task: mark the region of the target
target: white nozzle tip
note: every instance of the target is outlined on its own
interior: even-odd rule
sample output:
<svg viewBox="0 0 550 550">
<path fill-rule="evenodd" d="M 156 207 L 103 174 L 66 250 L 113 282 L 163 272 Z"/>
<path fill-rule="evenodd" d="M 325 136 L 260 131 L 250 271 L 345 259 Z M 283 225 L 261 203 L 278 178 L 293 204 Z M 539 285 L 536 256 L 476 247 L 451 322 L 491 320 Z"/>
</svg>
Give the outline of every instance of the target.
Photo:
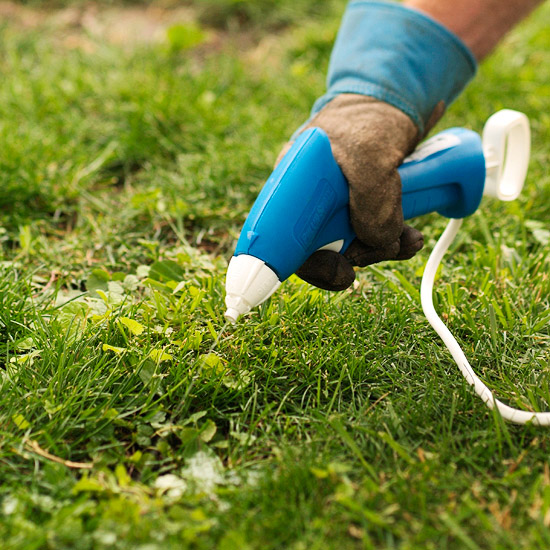
<svg viewBox="0 0 550 550">
<path fill-rule="evenodd" d="M 224 316 L 231 324 L 235 325 L 240 315 L 240 313 L 236 310 L 232 308 L 228 308 L 224 315 Z"/>
<path fill-rule="evenodd" d="M 235 324 L 238 318 L 266 300 L 279 287 L 280 283 L 275 272 L 261 260 L 252 256 L 243 254 L 232 258 L 228 267 L 226 282 L 226 297 L 225 301 L 227 309 L 225 316 L 231 323 Z"/>
</svg>

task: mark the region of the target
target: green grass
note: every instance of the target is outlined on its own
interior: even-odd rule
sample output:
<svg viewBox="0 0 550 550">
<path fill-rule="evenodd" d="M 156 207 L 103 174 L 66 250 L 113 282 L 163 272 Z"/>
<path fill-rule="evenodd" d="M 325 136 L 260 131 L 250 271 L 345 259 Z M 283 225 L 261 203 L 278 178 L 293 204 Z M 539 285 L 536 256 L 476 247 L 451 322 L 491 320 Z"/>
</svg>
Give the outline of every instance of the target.
<svg viewBox="0 0 550 550">
<path fill-rule="evenodd" d="M 426 234 L 427 249 L 409 262 L 384 264 L 360 271 L 356 289 L 332 295 L 291 278 L 273 298 L 233 329 L 223 329 L 224 273 L 241 224 L 282 145 L 323 89 L 326 64 L 338 24 L 337 4 L 319 13 L 309 1 L 263 5 L 285 16 L 283 27 L 264 25 L 253 2 L 210 1 L 241 22 L 218 35 L 224 48 L 217 47 L 212 27 L 209 42 L 189 49 L 180 42 L 121 47 L 88 37 L 94 48 L 73 48 L 49 25 L 31 30 L 3 23 L 0 95 L 0 427 L 0 534 L 3 549 L 223 549 L 547 549 L 550 506 L 549 438 L 546 429 L 506 425 L 473 394 L 422 315 L 418 294 L 422 268 L 446 221 L 433 214 L 415 222 Z M 461 125 L 480 131 L 489 114 L 505 106 L 527 112 L 532 124 L 534 152 L 523 197 L 507 205 L 488 200 L 467 222 L 437 281 L 437 306 L 460 339 L 477 371 L 506 403 L 532 410 L 549 409 L 549 220 L 550 39 L 547 30 L 550 8 L 545 6 L 507 39 L 438 127 Z M 243 48 L 242 32 L 252 33 Z"/>
</svg>

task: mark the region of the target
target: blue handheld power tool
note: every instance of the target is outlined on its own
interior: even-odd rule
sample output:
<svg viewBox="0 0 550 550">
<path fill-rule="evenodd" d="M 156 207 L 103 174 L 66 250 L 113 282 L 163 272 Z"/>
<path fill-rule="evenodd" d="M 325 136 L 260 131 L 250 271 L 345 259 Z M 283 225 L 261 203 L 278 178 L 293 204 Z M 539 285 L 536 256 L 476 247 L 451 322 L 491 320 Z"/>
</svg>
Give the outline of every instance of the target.
<svg viewBox="0 0 550 550">
<path fill-rule="evenodd" d="M 347 181 L 332 154 L 330 142 L 325 132 L 319 128 L 312 128 L 302 133 L 268 179 L 247 217 L 228 268 L 226 280 L 226 318 L 233 323 L 242 315 L 269 298 L 284 280 L 297 271 L 312 253 L 321 248 L 344 252 L 355 237 L 349 215 L 349 190 Z M 484 193 L 505 200 L 514 200 L 521 191 L 528 164 L 530 138 L 527 117 L 517 111 L 503 110 L 490 117 L 485 126 L 482 139 L 476 132 L 461 128 L 454 128 L 441 132 L 422 144 L 406 159 L 399 169 L 402 185 L 403 212 L 405 220 L 436 211 L 447 218 L 463 218 L 475 212 Z"/>
</svg>

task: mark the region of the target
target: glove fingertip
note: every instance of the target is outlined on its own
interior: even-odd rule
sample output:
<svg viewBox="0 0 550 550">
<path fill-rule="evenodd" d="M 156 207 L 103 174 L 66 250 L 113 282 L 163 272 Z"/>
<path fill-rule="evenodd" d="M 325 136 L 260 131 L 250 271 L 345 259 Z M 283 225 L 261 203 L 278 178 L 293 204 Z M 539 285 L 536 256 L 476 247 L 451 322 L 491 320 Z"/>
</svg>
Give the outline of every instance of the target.
<svg viewBox="0 0 550 550">
<path fill-rule="evenodd" d="M 353 284 L 355 277 L 355 272 L 350 262 L 342 255 L 333 251 L 323 250 L 314 253 L 300 268 L 296 273 L 300 278 L 307 282 L 324 290 L 339 291 L 344 290 Z"/>
<path fill-rule="evenodd" d="M 395 259 L 398 260 L 406 260 L 411 258 L 424 247 L 424 239 L 422 233 L 411 226 L 405 225 L 400 241 L 400 249 L 398 254 Z"/>
</svg>

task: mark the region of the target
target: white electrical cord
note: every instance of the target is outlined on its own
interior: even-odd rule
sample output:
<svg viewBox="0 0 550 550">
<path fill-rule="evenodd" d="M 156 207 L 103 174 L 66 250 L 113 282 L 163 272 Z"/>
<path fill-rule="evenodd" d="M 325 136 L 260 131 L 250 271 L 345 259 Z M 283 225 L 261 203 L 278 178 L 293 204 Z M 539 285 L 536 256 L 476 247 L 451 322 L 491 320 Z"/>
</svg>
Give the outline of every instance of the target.
<svg viewBox="0 0 550 550">
<path fill-rule="evenodd" d="M 457 341 L 438 315 L 434 307 L 432 294 L 436 273 L 444 255 L 456 236 L 462 224 L 463 219 L 451 219 L 431 254 L 426 265 L 421 284 L 421 302 L 423 310 L 429 322 L 441 338 L 452 355 L 460 370 L 470 385 L 474 387 L 475 391 L 490 409 L 497 408 L 500 414 L 504 419 L 517 424 L 525 424 L 530 423 L 542 426 L 550 426 L 550 412 L 529 412 L 513 408 L 496 399 L 491 391 L 476 375 Z"/>
</svg>

